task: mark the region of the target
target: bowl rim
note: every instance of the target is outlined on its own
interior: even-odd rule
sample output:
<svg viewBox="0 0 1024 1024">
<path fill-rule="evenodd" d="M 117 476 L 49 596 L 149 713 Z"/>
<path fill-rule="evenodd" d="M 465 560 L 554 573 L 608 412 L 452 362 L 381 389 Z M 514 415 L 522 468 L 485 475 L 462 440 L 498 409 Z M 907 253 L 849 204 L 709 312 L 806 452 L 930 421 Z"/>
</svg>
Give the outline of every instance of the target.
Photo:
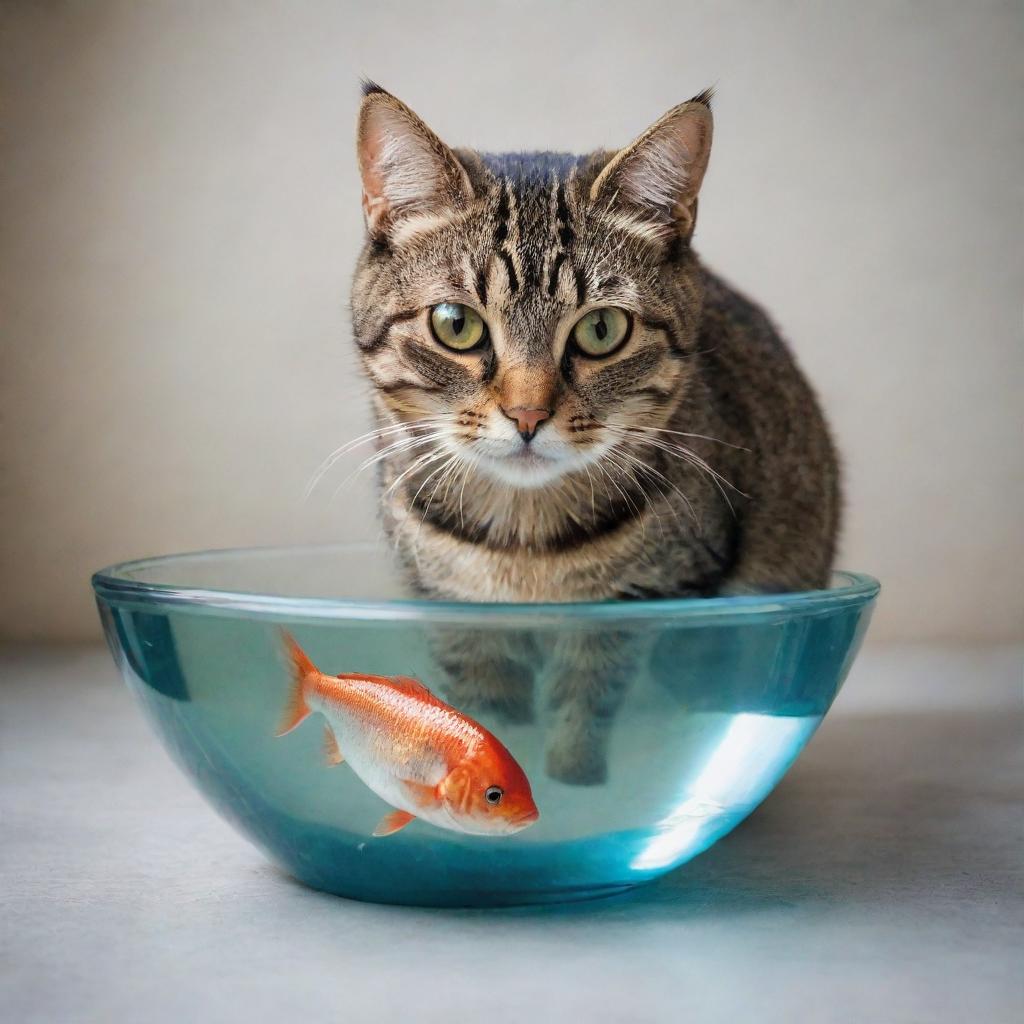
<svg viewBox="0 0 1024 1024">
<path fill-rule="evenodd" d="M 768 614 L 787 618 L 829 612 L 846 606 L 867 604 L 880 592 L 880 581 L 866 574 L 842 570 L 834 570 L 830 589 L 701 598 L 664 598 L 553 603 L 444 601 L 424 598 L 376 599 L 283 596 L 264 593 L 151 582 L 131 578 L 132 573 L 169 563 L 227 557 L 277 557 L 301 553 L 357 551 L 377 548 L 373 541 L 348 543 L 228 548 L 183 552 L 115 563 L 94 573 L 90 581 L 97 597 L 114 606 L 184 606 L 201 613 L 294 620 L 367 620 L 400 621 L 421 620 L 495 623 L 496 619 L 517 624 L 550 624 L 552 620 L 612 620 L 665 619 L 694 621 Z"/>
</svg>

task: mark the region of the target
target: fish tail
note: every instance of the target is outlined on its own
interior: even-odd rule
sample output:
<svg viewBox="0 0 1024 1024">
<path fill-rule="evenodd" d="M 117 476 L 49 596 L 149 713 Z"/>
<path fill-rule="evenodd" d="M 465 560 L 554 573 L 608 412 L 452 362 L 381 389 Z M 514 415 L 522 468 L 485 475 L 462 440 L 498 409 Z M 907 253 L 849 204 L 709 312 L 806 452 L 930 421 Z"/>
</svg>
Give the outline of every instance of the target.
<svg viewBox="0 0 1024 1024">
<path fill-rule="evenodd" d="M 282 630 L 281 635 L 288 654 L 291 670 L 291 683 L 284 712 L 277 735 L 282 736 L 297 727 L 311 712 L 306 699 L 307 689 L 319 675 L 319 671 L 288 631 Z"/>
</svg>

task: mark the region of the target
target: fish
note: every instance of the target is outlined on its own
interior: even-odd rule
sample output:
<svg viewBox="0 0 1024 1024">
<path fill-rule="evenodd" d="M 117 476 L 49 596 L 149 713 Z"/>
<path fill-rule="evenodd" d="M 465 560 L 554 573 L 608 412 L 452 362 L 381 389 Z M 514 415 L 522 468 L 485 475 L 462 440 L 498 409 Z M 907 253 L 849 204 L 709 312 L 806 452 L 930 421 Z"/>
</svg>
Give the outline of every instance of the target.
<svg viewBox="0 0 1024 1024">
<path fill-rule="evenodd" d="M 539 815 L 526 774 L 507 748 L 488 729 L 435 696 L 421 681 L 405 676 L 383 676 L 352 673 L 322 674 L 290 634 L 281 632 L 290 665 L 291 679 L 285 710 L 277 735 L 287 735 L 317 711 L 325 718 L 324 753 L 328 765 L 347 763 L 364 784 L 393 808 L 372 831 L 376 838 L 394 834 L 418 818 L 439 828 L 475 835 L 512 835 L 537 822 Z"/>
</svg>

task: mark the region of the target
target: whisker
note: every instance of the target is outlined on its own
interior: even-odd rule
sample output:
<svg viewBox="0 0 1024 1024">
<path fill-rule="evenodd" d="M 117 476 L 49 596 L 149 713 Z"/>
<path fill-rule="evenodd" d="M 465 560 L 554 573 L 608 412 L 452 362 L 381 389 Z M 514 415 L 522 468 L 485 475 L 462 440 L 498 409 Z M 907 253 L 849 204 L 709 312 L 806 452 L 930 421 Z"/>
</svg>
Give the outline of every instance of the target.
<svg viewBox="0 0 1024 1024">
<path fill-rule="evenodd" d="M 628 465 L 637 467 L 630 473 L 639 485 L 640 482 L 637 472 L 643 475 L 647 474 L 648 467 L 640 460 L 628 453 L 623 448 L 615 447 L 616 458 L 625 459 Z M 652 512 L 660 530 L 663 541 L 666 535 L 662 516 L 653 503 L 645 488 L 640 487 L 644 494 L 648 509 Z M 652 481 L 678 523 L 678 514 L 669 501 L 666 493 L 656 479 Z"/>
<path fill-rule="evenodd" d="M 627 428 L 608 428 L 612 433 L 622 437 L 629 437 L 635 443 L 648 445 L 681 459 L 688 464 L 701 471 L 707 475 L 721 495 L 732 515 L 736 517 L 736 510 L 724 488 L 723 483 L 742 497 L 750 497 L 707 463 L 704 459 L 688 448 L 678 443 L 645 436 Z"/>
<path fill-rule="evenodd" d="M 448 417 L 437 416 L 424 418 L 376 428 L 346 442 L 335 450 L 323 460 L 314 476 L 311 487 L 315 485 L 321 474 L 327 470 L 342 456 L 354 448 L 374 440 L 396 433 L 414 430 L 419 426 L 435 422 L 444 422 Z"/>
<path fill-rule="evenodd" d="M 458 466 L 460 459 L 458 452 L 453 452 L 447 461 L 443 462 L 441 466 L 431 471 L 422 483 L 411 504 L 414 506 L 420 492 L 435 475 L 440 474 L 430 496 L 425 503 L 411 541 L 413 559 L 420 571 L 419 550 L 419 540 L 427 515 L 439 488 L 446 478 L 449 478 Z"/>
<path fill-rule="evenodd" d="M 448 416 L 432 416 L 376 428 L 346 442 L 334 450 L 322 461 L 314 472 L 304 491 L 303 500 L 308 500 L 320 481 L 341 458 L 357 447 L 393 434 L 405 432 L 430 424 L 448 421 Z"/>
<path fill-rule="evenodd" d="M 461 461 L 452 467 L 452 471 L 444 475 L 445 485 L 445 489 L 440 500 L 443 505 L 447 503 L 453 483 L 457 481 L 461 467 Z"/>
<path fill-rule="evenodd" d="M 652 477 L 659 490 L 665 498 L 674 516 L 678 519 L 678 515 L 667 495 L 658 482 L 662 481 L 677 493 L 686 506 L 699 532 L 703 528 L 691 502 L 684 492 L 664 474 L 627 451 L 618 447 L 616 450 L 621 456 L 625 457 L 635 464 L 640 471 Z"/>
<path fill-rule="evenodd" d="M 416 457 L 410 465 L 401 473 L 395 479 L 381 495 L 382 502 L 398 487 L 403 480 L 420 469 L 424 468 L 432 463 L 441 459 L 451 453 L 443 449 L 435 449 Z"/>
<path fill-rule="evenodd" d="M 640 521 L 642 536 L 646 537 L 646 523 L 642 516 L 641 510 L 629 496 L 618 484 L 614 479 L 609 476 L 609 478 L 622 496 L 624 500 Z M 615 458 L 610 451 L 603 454 L 603 458 L 609 461 L 613 467 L 617 469 L 620 474 L 635 482 L 635 477 L 620 463 Z M 649 505 L 649 498 L 644 494 L 645 502 Z M 598 466 L 602 465 L 599 461 Z"/>
<path fill-rule="evenodd" d="M 616 489 L 625 501 L 625 495 L 621 488 L 608 473 L 601 461 L 598 461 L 595 465 L 601 472 L 604 478 L 616 488 Z M 605 491 L 606 498 L 612 498 L 606 486 Z"/>
<path fill-rule="evenodd" d="M 365 460 L 344 478 L 340 484 L 336 487 L 332 495 L 332 501 L 336 499 L 338 495 L 350 481 L 372 466 L 390 457 L 442 439 L 446 436 L 446 432 L 439 431 L 432 434 L 404 439 L 393 443 Z"/>
<path fill-rule="evenodd" d="M 751 497 L 712 467 L 700 456 L 684 445 L 659 438 L 652 438 L 639 435 L 629 428 L 608 428 L 613 433 L 623 436 L 631 437 L 634 441 L 654 447 L 683 459 L 696 467 L 704 471 L 718 482 L 727 486 L 736 493 L 747 498 Z"/>
<path fill-rule="evenodd" d="M 584 466 L 590 486 L 591 501 L 592 519 L 596 522 L 597 518 L 596 509 L 596 501 L 593 476 L 590 472 L 590 467 L 587 465 Z"/>
<path fill-rule="evenodd" d="M 460 526 L 464 531 L 465 525 L 463 502 L 466 485 L 469 478 L 469 473 L 472 463 L 468 457 L 465 461 L 465 466 L 459 498 L 459 504 Z"/>
<path fill-rule="evenodd" d="M 702 439 L 740 451 L 752 454 L 752 449 L 707 435 L 642 425 L 629 425 L 626 429 L 637 431 L 664 433 L 678 436 Z M 605 424 L 613 426 L 618 426 L 618 424 Z"/>
<path fill-rule="evenodd" d="M 410 506 L 415 508 L 420 495 L 431 479 L 439 473 L 442 473 L 451 463 L 459 458 L 458 453 L 453 452 L 448 459 L 439 466 L 432 470 L 424 479 L 410 501 Z M 424 510 L 423 517 L 425 516 L 436 490 L 436 486 Z"/>
</svg>

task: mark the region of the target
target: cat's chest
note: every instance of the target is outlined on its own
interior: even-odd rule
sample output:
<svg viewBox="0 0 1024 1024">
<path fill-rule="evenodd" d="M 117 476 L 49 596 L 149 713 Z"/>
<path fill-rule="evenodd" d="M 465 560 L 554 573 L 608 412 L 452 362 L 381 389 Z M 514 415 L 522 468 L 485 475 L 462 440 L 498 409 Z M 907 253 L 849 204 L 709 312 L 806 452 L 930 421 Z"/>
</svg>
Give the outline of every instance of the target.
<svg viewBox="0 0 1024 1024">
<path fill-rule="evenodd" d="M 432 594 L 453 600 L 500 602 L 556 602 L 604 599 L 615 594 L 640 558 L 638 539 L 630 535 L 606 538 L 599 542 L 546 551 L 537 549 L 492 547 L 485 544 L 469 542 L 430 526 L 421 524 L 411 530 L 398 529 L 396 540 L 419 583 Z"/>
<path fill-rule="evenodd" d="M 553 602 L 602 599 L 613 589 L 613 573 L 609 573 L 607 564 L 594 557 L 582 557 L 580 553 L 554 553 L 530 551 L 498 551 L 481 546 L 458 543 L 449 545 L 443 544 L 433 554 L 433 565 L 426 567 L 425 581 L 453 599 L 473 601 L 514 602 Z"/>
<path fill-rule="evenodd" d="M 554 602 L 603 600 L 630 595 L 675 594 L 701 588 L 701 581 L 716 570 L 707 541 L 725 546 L 727 537 L 708 532 L 715 522 L 704 519 L 705 540 L 699 540 L 687 531 L 683 517 L 659 518 L 652 511 L 620 523 L 598 536 L 526 545 L 491 539 L 473 540 L 408 512 L 397 498 L 386 506 L 386 529 L 401 554 L 403 562 L 421 589 L 438 598 L 474 602 Z"/>
</svg>

